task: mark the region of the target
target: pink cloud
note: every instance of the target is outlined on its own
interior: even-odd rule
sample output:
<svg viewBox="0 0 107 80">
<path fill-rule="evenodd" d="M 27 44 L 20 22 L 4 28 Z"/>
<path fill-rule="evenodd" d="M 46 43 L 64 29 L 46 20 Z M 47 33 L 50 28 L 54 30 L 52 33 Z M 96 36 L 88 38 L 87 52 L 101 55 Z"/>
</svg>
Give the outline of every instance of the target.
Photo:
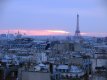
<svg viewBox="0 0 107 80">
<path fill-rule="evenodd" d="M 25 29 L 21 30 L 14 30 L 16 29 L 12 30 L 0 30 L 0 34 L 4 34 L 3 33 L 7 34 L 8 32 L 13 34 L 18 33 L 18 31 L 22 34 L 31 35 L 41 36 L 46 35 L 74 35 L 74 33 L 63 30 L 23 30 Z M 84 36 L 101 36 L 99 37 L 107 36 L 107 33 L 101 32 L 81 32 L 81 35 Z"/>
<path fill-rule="evenodd" d="M 14 34 L 14 33 L 18 33 L 18 31 L 22 34 L 26 33 L 24 34 L 28 35 L 65 35 L 69 34 L 69 32 L 62 30 L 8 30 L 10 31 L 6 30 L 0 30 L 0 34 L 5 33 L 9 33 L 7 32 Z"/>
</svg>

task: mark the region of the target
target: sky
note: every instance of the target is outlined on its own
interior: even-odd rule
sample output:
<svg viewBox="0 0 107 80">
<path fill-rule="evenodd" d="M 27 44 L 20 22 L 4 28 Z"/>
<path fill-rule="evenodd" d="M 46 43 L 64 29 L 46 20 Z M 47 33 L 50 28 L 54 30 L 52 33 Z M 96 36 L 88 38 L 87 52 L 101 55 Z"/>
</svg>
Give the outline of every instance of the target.
<svg viewBox="0 0 107 80">
<path fill-rule="evenodd" d="M 76 15 L 79 14 L 80 18 L 80 30 L 82 35 L 102 36 L 106 36 L 107 34 L 107 18 L 106 3 L 107 1 L 105 0 L 0 0 L 0 33 L 5 33 L 9 31 L 10 33 L 17 32 L 18 30 L 22 33 L 24 33 L 34 35 L 53 35 L 51 34 L 57 35 L 55 34 L 61 35 L 65 35 L 63 34 L 70 35 L 74 35 L 76 27 Z"/>
</svg>

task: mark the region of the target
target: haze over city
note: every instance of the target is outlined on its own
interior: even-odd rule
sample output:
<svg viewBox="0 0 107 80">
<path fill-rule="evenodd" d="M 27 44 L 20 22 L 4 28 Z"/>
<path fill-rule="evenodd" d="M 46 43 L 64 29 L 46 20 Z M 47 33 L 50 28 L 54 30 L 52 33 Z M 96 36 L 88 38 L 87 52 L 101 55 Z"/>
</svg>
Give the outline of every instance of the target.
<svg viewBox="0 0 107 80">
<path fill-rule="evenodd" d="M 105 4 L 103 4 L 107 2 L 102 2 L 105 0 L 38 0 L 1 0 L 0 9 L 0 33 L 6 33 L 9 31 L 10 33 L 14 33 L 18 32 L 18 29 L 21 33 L 25 33 L 28 35 L 74 35 L 74 34 L 76 27 L 76 15 L 79 14 L 80 16 L 80 30 L 82 35 L 101 36 L 106 36 L 107 34 L 106 29 L 107 31 L 107 20 Z"/>
</svg>

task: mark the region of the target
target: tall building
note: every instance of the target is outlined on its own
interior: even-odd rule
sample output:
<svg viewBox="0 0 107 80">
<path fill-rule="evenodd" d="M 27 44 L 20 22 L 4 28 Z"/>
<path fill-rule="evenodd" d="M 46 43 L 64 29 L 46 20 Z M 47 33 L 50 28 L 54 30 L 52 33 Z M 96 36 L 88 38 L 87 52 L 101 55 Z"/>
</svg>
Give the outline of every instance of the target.
<svg viewBox="0 0 107 80">
<path fill-rule="evenodd" d="M 79 14 L 77 14 L 77 18 L 76 29 L 74 37 L 74 43 L 75 41 L 74 47 L 74 51 L 82 51 L 82 47 L 81 43 L 83 43 L 83 38 L 81 36 L 79 26 Z"/>
<path fill-rule="evenodd" d="M 76 39 L 80 39 L 81 37 L 79 27 L 79 14 L 77 14 L 77 21 L 75 34 L 74 38 Z"/>
</svg>

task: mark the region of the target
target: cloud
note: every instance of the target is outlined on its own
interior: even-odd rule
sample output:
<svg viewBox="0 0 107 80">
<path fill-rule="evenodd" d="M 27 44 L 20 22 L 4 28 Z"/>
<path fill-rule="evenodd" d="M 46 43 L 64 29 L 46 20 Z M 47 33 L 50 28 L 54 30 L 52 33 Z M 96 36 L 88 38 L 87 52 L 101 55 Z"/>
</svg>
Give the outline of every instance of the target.
<svg viewBox="0 0 107 80">
<path fill-rule="evenodd" d="M 0 30 L 1 35 L 3 33 L 8 33 L 8 32 L 13 34 L 18 32 L 18 31 L 22 34 L 26 33 L 24 34 L 28 35 L 41 35 L 39 36 L 46 35 L 66 35 L 70 33 L 71 32 L 69 32 L 62 30 Z"/>
<path fill-rule="evenodd" d="M 18 31 L 22 34 L 30 35 L 37 36 L 43 36 L 54 35 L 58 36 L 56 35 L 65 35 L 65 36 L 69 35 L 73 36 L 74 34 L 71 32 L 70 32 L 63 30 L 24 30 L 26 29 L 21 30 L 17 30 L 13 29 L 15 30 L 0 30 L 0 34 L 6 33 L 7 35 L 8 32 L 13 34 L 18 33 Z M 103 37 L 107 36 L 107 35 L 106 31 L 105 33 L 101 32 L 81 32 L 81 35 L 84 36 L 90 36 Z"/>
<path fill-rule="evenodd" d="M 86 36 L 94 36 L 99 37 L 103 37 L 107 36 L 107 33 L 101 32 L 82 32 L 81 35 Z"/>
</svg>

